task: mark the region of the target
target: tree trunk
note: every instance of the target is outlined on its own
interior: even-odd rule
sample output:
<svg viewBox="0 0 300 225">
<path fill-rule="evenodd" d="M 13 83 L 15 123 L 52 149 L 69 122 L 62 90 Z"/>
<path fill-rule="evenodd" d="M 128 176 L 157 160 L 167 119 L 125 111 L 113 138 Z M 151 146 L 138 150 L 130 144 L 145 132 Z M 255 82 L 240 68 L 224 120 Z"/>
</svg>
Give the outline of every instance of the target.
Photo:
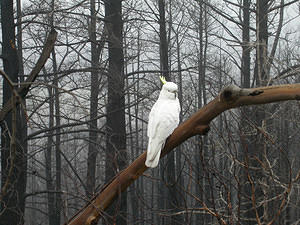
<svg viewBox="0 0 300 225">
<path fill-rule="evenodd" d="M 177 200 L 176 202 L 178 210 L 183 210 L 185 206 L 185 204 L 186 194 L 182 191 L 182 187 L 184 187 L 184 180 L 183 173 L 182 173 L 184 165 L 182 163 L 182 148 L 183 147 L 179 146 L 175 156 L 176 162 L 176 183 L 175 185 L 176 191 L 177 197 L 176 195 Z M 177 33 L 176 36 L 177 60 L 178 78 L 178 92 L 179 90 L 178 96 L 181 108 L 180 115 L 179 114 L 180 122 L 182 122 L 183 118 L 183 106 L 182 108 L 183 100 L 183 88 L 182 75 L 181 68 L 182 70 L 181 63 L 181 59 L 180 48 L 181 46 L 179 42 L 179 36 Z M 175 217 L 175 219 L 178 224 L 182 224 L 184 221 L 184 215 L 179 215 Z"/>
<path fill-rule="evenodd" d="M 53 77 L 53 87 L 55 88 L 51 88 L 49 93 L 51 98 L 50 102 L 52 109 L 52 115 L 49 116 L 53 126 L 55 119 L 55 142 L 53 142 L 53 137 L 50 138 L 51 143 L 47 145 L 50 146 L 50 150 L 52 150 L 52 144 L 55 149 L 55 186 L 54 184 L 51 170 L 52 166 L 51 153 L 46 153 L 50 155 L 50 176 L 52 176 L 47 179 L 50 179 L 51 184 L 49 187 L 56 193 L 50 193 L 51 197 L 49 200 L 54 202 L 48 203 L 48 206 L 54 207 L 47 210 L 50 211 L 49 218 L 50 225 L 60 225 L 62 204 L 61 191 L 61 148 L 60 150 L 61 145 L 61 141 L 60 131 L 61 133 L 60 124 L 61 126 L 60 117 L 60 103 L 59 92 L 58 71 L 56 55 L 55 47 L 53 47 L 52 54 L 52 63 L 53 61 L 52 67 L 54 76 Z M 54 13 L 50 14 L 50 26 L 53 31 L 55 24 L 54 17 Z M 52 0 L 51 7 L 54 12 L 55 8 L 55 0 Z"/>
<path fill-rule="evenodd" d="M 241 71 L 241 84 L 243 88 L 249 88 L 250 86 L 251 75 L 250 72 L 250 52 L 251 48 L 250 44 L 250 0 L 243 0 L 243 16 L 242 39 L 242 48 Z M 240 175 L 241 179 L 238 183 L 239 186 L 237 196 L 236 196 L 238 204 L 237 214 L 238 216 L 238 222 L 247 223 L 249 215 L 244 212 L 251 208 L 252 204 L 248 197 L 244 196 L 251 196 L 251 189 L 249 185 L 247 185 L 248 181 L 247 176 L 244 170 L 242 170 Z M 246 107 L 241 109 L 241 128 L 242 130 L 241 135 L 241 139 L 240 150 L 237 154 L 242 162 L 247 156 L 247 152 L 244 145 L 250 146 L 252 140 L 244 134 L 250 131 L 248 130 L 254 129 L 247 123 L 247 119 L 250 119 L 252 114 L 253 109 L 250 107 Z"/>
<path fill-rule="evenodd" d="M 207 103 L 206 94 L 205 82 L 206 76 L 206 58 L 208 41 L 206 37 L 207 31 L 207 16 L 205 3 L 201 0 L 198 2 L 199 10 L 199 18 L 198 31 L 199 39 L 198 68 L 198 82 L 197 99 L 198 103 L 197 107 L 200 108 Z M 203 192 L 206 181 L 202 178 L 205 177 L 204 163 L 203 160 L 205 156 L 205 152 L 207 152 L 207 137 L 203 136 L 198 143 L 197 141 L 195 162 L 196 168 L 196 177 L 197 181 L 196 192 L 201 202 L 196 202 L 199 207 L 202 207 L 201 201 L 202 202 L 205 201 L 205 196 L 209 196 L 209 194 L 207 195 Z M 196 214 L 196 219 L 197 223 L 202 224 L 206 224 L 207 216 L 200 214 Z"/>
<path fill-rule="evenodd" d="M 55 188 L 53 183 L 52 166 L 53 163 L 52 158 L 52 153 L 54 143 L 53 139 L 54 129 L 53 130 L 54 124 L 54 100 L 53 89 L 52 87 L 48 87 L 49 97 L 49 129 L 47 141 L 47 146 L 45 154 L 45 163 L 46 183 L 46 187 L 49 192 L 47 193 L 48 213 L 48 217 L 49 225 L 55 225 L 56 210 L 55 209 L 55 192 L 54 194 Z M 43 77 L 46 77 L 46 71 L 44 71 L 45 76 Z M 47 80 L 46 83 L 48 82 Z"/>
<path fill-rule="evenodd" d="M 24 135 L 26 135 L 24 122 L 21 118 L 22 113 L 20 107 L 13 106 L 14 117 L 11 112 L 7 113 L 2 124 L 1 147 L 1 193 L 2 199 L 0 209 L 0 220 L 2 225 L 12 225 L 23 224 L 23 219 L 25 207 L 25 201 L 24 196 L 26 189 L 26 181 L 27 161 L 26 154 L 27 148 Z M 15 30 L 14 17 L 13 0 L 3 0 L 1 3 L 1 15 L 2 37 L 2 53 L 4 70 L 11 81 L 17 83 L 18 81 L 18 67 L 19 69 L 17 50 L 15 44 Z M 6 80 L 3 81 L 3 106 L 9 101 L 12 94 L 11 88 Z M 15 127 L 14 131 L 11 129 Z M 11 142 L 12 139 L 15 142 Z"/>
<path fill-rule="evenodd" d="M 176 206 L 176 202 L 177 198 L 176 193 L 175 165 L 175 160 L 174 153 L 170 153 L 166 159 L 161 161 L 160 169 L 162 178 L 164 185 L 160 189 L 160 195 L 158 200 L 158 204 L 163 198 L 165 204 L 160 204 L 163 208 L 168 210 L 168 212 L 172 212 Z M 159 31 L 160 39 L 160 66 L 163 76 L 169 81 L 171 80 L 169 64 L 168 47 L 165 14 L 165 0 L 158 0 L 159 14 L 159 21 L 160 33 Z M 166 216 L 160 224 L 168 224 L 175 223 L 171 216 Z"/>
<path fill-rule="evenodd" d="M 123 68 L 124 63 L 122 35 L 123 24 L 121 10 L 121 0 L 105 1 L 105 20 L 108 33 L 108 43 L 109 65 L 108 79 L 107 106 L 107 115 L 106 130 L 107 134 L 106 143 L 106 170 L 105 172 L 107 181 L 111 180 L 118 172 L 125 168 L 127 161 L 126 139 L 125 120 L 125 105 L 124 82 L 125 82 Z M 112 220 L 107 218 L 110 223 L 114 223 L 122 225 L 127 223 L 126 215 L 127 213 L 127 193 L 125 192 L 120 194 L 118 199 L 108 212 L 112 216 Z"/>
<path fill-rule="evenodd" d="M 159 30 L 160 30 L 159 34 L 160 42 L 160 67 L 162 71 L 162 75 L 166 78 L 167 81 L 170 81 L 169 63 L 168 50 L 167 33 L 166 29 L 165 10 L 165 0 L 158 0 L 159 14 Z"/>
<path fill-rule="evenodd" d="M 243 88 L 249 88 L 250 86 L 250 54 L 251 50 L 250 41 L 250 0 L 244 0 L 243 3 L 243 18 L 242 37 L 242 50 L 241 69 L 241 79 L 242 77 L 241 83 Z"/>
<path fill-rule="evenodd" d="M 257 0 L 257 5 L 256 26 L 256 36 L 257 40 L 256 45 L 256 52 L 255 73 L 256 85 L 258 86 L 262 86 L 266 84 L 267 84 L 268 74 L 268 41 L 268 4 L 269 0 Z"/>
<path fill-rule="evenodd" d="M 99 54 L 97 53 L 96 32 L 96 19 L 95 0 L 91 0 L 90 3 L 91 16 L 90 25 L 90 34 L 89 32 L 91 43 L 91 65 L 92 69 L 91 76 L 91 82 L 90 105 L 90 111 L 89 134 L 88 152 L 87 165 L 87 178 L 86 185 L 87 189 L 86 192 L 87 196 L 93 196 L 95 189 L 96 170 L 97 148 L 97 121 L 98 99 L 99 85 L 98 76 L 99 74 L 97 69 L 99 60 Z"/>
<path fill-rule="evenodd" d="M 60 117 L 60 110 L 59 89 L 57 70 L 57 65 L 56 58 L 55 49 L 53 49 L 52 55 L 53 65 L 54 79 L 53 86 L 54 84 L 55 112 L 55 127 L 56 125 L 55 134 L 55 151 L 56 167 L 55 175 L 56 173 L 55 192 L 56 190 L 55 197 L 55 225 L 59 225 L 60 224 L 61 216 L 62 203 L 61 192 L 61 150 L 60 124 L 61 126 Z"/>
<path fill-rule="evenodd" d="M 266 204 L 257 206 L 259 201 L 266 201 L 268 191 L 266 186 L 268 182 L 264 174 L 263 168 L 257 159 L 258 159 L 264 162 L 264 159 L 267 155 L 267 147 L 264 143 L 264 138 L 261 132 L 252 127 L 251 130 L 255 132 L 247 140 L 247 145 L 244 157 L 246 182 L 245 185 L 245 193 L 248 198 L 244 203 L 244 217 L 248 224 L 257 224 L 262 222 L 261 218 L 264 214 L 264 220 L 267 217 Z M 268 20 L 268 0 L 257 0 L 256 27 L 256 55 L 254 77 L 257 87 L 266 85 L 268 80 L 267 66 L 268 62 L 267 54 L 268 36 L 267 24 Z M 256 125 L 266 131 L 267 127 L 266 114 L 266 109 L 265 105 L 260 107 L 252 108 L 250 118 Z M 265 183 L 264 185 L 257 184 L 258 179 Z M 257 170 L 253 170 L 250 168 L 257 168 Z M 252 189 L 256 186 L 255 190 Z"/>
</svg>

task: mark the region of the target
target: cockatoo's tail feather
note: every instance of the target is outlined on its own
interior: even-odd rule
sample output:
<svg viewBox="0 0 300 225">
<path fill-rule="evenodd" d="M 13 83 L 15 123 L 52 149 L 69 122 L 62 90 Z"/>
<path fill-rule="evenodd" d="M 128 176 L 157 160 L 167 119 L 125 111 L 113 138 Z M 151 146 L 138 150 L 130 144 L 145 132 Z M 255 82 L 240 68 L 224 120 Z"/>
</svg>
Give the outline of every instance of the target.
<svg viewBox="0 0 300 225">
<path fill-rule="evenodd" d="M 162 148 L 164 147 L 165 141 L 166 140 L 160 141 L 162 140 L 153 140 L 149 141 L 147 151 L 147 155 L 145 165 L 152 168 L 157 167 L 157 166 L 159 162 L 160 157 Z"/>
</svg>

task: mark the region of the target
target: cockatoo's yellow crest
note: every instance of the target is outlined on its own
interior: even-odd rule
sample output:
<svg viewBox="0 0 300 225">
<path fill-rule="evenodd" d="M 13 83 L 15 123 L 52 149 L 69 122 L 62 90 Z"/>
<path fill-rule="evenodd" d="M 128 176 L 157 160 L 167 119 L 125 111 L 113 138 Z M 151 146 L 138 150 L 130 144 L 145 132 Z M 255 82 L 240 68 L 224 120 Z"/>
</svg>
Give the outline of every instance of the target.
<svg viewBox="0 0 300 225">
<path fill-rule="evenodd" d="M 160 79 L 163 84 L 166 84 L 167 82 L 164 76 L 160 76 Z"/>
</svg>

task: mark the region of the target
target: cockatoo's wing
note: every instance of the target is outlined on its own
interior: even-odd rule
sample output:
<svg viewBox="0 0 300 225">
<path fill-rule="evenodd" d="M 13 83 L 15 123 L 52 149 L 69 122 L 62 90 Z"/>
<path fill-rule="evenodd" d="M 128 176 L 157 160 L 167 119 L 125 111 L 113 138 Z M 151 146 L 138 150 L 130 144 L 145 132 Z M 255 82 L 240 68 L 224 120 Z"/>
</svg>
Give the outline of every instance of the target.
<svg viewBox="0 0 300 225">
<path fill-rule="evenodd" d="M 155 133 L 155 129 L 157 128 L 155 124 L 158 122 L 156 121 L 160 118 L 156 118 L 156 112 L 159 112 L 159 103 L 157 100 L 153 106 L 150 112 L 148 120 L 147 135 L 148 137 L 152 136 L 153 133 Z"/>
<path fill-rule="evenodd" d="M 162 100 L 158 100 L 154 105 L 149 115 L 148 128 L 147 134 L 149 138 L 146 161 L 145 163 L 147 167 L 157 167 L 159 160 L 161 151 L 163 147 L 168 136 L 171 135 L 174 130 L 178 125 L 179 121 L 179 113 L 180 107 L 178 101 L 169 101 L 167 102 Z"/>
</svg>

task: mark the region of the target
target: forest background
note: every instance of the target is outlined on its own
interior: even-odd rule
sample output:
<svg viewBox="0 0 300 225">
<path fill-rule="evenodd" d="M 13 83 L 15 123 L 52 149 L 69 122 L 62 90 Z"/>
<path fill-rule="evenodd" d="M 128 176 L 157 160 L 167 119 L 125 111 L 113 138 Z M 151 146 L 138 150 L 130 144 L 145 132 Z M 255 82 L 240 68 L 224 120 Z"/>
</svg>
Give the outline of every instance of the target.
<svg viewBox="0 0 300 225">
<path fill-rule="evenodd" d="M 0 225 L 37 224 L 57 225 L 66 223 L 75 214 L 120 171 L 127 166 L 146 150 L 148 113 L 158 96 L 161 86 L 158 76 L 162 75 L 178 84 L 181 109 L 180 120 L 184 121 L 209 102 L 218 96 L 225 86 L 232 84 L 245 88 L 300 83 L 300 2 L 293 0 L 222 1 L 206 0 L 125 0 L 96 1 L 78 0 L 71 1 L 51 0 L 1 0 L 2 51 L 1 56 L 1 91 L 3 108 L 0 113 L 1 123 L 1 170 Z M 210 130 L 206 136 L 195 136 L 183 143 L 161 160 L 158 168 L 148 170 L 117 198 L 114 204 L 106 211 L 101 213 L 101 224 L 300 224 L 299 178 L 300 174 L 299 136 L 300 130 L 298 100 L 264 105 L 243 107 L 227 111 L 217 117 L 210 125 Z M 40 71 L 36 79 L 29 80 L 40 56 L 47 47 L 47 37 L 53 35 L 54 28 L 57 32 L 57 39 L 46 64 Z M 9 103 L 19 105 L 3 115 L 5 105 Z"/>
</svg>

